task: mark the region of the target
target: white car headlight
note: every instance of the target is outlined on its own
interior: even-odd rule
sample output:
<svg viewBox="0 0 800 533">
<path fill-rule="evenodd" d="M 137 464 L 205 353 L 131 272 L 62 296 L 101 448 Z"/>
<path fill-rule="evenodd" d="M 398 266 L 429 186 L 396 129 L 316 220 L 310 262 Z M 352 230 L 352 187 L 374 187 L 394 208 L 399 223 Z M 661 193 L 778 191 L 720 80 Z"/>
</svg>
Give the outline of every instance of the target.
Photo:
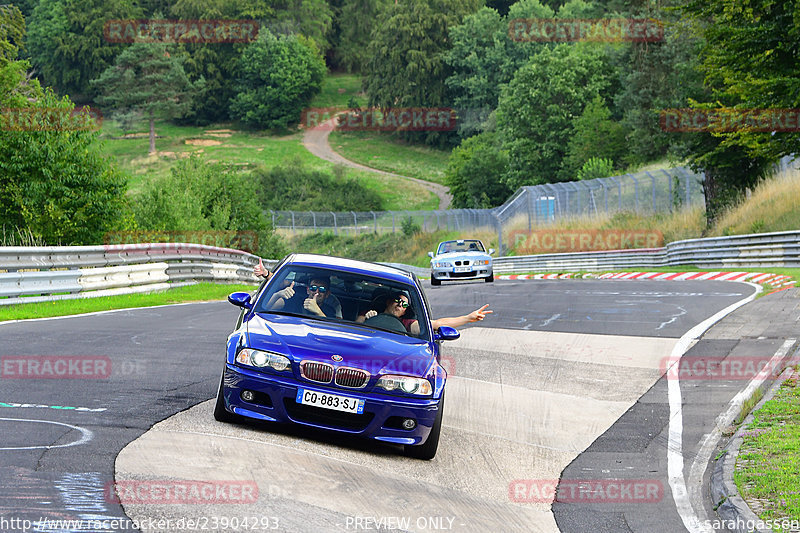
<svg viewBox="0 0 800 533">
<path fill-rule="evenodd" d="M 405 393 L 424 396 L 428 396 L 432 394 L 432 388 L 430 382 L 426 379 L 409 376 L 393 375 L 385 375 L 380 378 L 376 385 L 388 391 L 401 391 Z"/>
<path fill-rule="evenodd" d="M 473 264 L 478 266 L 483 265 L 488 265 L 490 262 L 490 260 L 475 260 Z"/>
<path fill-rule="evenodd" d="M 248 348 L 240 350 L 237 354 L 236 361 L 241 364 L 261 368 L 269 367 L 277 371 L 287 370 L 290 366 L 290 360 L 286 357 L 282 355 L 270 352 L 266 352 Z"/>
<path fill-rule="evenodd" d="M 434 262 L 434 268 L 451 268 L 452 264 L 448 262 L 444 262 L 440 261 L 438 262 Z"/>
</svg>

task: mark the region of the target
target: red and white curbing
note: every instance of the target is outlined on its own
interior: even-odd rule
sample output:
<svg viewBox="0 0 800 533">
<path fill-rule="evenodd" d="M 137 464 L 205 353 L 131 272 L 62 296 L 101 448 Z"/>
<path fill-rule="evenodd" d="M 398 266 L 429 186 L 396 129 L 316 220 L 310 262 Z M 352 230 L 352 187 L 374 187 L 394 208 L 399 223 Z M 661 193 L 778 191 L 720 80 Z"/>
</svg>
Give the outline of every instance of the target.
<svg viewBox="0 0 800 533">
<path fill-rule="evenodd" d="M 537 274 L 513 275 L 501 275 L 496 277 L 506 280 L 555 279 L 589 278 L 623 280 L 664 280 L 668 281 L 703 280 L 734 281 L 740 282 L 745 281 L 762 284 L 766 284 L 776 288 L 792 286 L 796 283 L 790 276 L 769 273 L 747 272 L 681 272 L 677 273 L 657 272 L 624 272 L 599 274 L 589 273 Z"/>
</svg>

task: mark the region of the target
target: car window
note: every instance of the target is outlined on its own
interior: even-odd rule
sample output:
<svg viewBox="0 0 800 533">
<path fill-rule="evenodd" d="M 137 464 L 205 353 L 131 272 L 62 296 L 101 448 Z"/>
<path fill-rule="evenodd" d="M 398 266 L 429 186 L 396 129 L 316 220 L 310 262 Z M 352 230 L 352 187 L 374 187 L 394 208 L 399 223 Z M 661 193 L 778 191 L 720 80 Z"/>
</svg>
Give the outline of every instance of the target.
<svg viewBox="0 0 800 533">
<path fill-rule="evenodd" d="M 295 315 L 318 320 L 335 321 L 357 325 L 366 329 L 391 331 L 395 333 L 430 341 L 427 308 L 417 286 L 412 283 L 403 283 L 377 277 L 334 270 L 287 264 L 273 275 L 267 288 L 261 292 L 254 308 L 256 313 Z M 387 308 L 390 298 L 399 294 L 406 296 L 402 299 L 409 304 L 398 319 L 392 320 L 387 316 L 368 322 L 365 314 L 371 310 L 384 316 L 401 310 L 394 308 Z M 316 314 L 308 308 L 305 302 L 312 297 L 324 316 Z M 416 331 L 412 324 L 416 320 L 420 332 L 414 333 L 410 329 Z M 323 299 L 318 294 L 324 285 L 326 295 Z M 398 321 L 403 324 L 404 329 L 395 326 Z"/>
<path fill-rule="evenodd" d="M 477 240 L 464 240 L 462 241 L 446 241 L 441 243 L 437 251 L 437 255 L 446 253 L 457 252 L 475 251 L 480 252 L 485 252 L 485 249 L 481 241 Z"/>
</svg>

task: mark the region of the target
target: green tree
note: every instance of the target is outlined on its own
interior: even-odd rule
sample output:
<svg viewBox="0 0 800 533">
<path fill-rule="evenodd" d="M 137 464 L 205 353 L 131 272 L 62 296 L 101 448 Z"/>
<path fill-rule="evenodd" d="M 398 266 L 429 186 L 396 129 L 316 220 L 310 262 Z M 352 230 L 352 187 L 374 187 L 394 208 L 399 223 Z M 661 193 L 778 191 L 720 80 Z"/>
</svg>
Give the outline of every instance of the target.
<svg viewBox="0 0 800 533">
<path fill-rule="evenodd" d="M 91 99 L 90 81 L 98 76 L 113 63 L 116 56 L 124 49 L 124 45 L 108 42 L 104 37 L 104 25 L 110 19 L 140 19 L 143 13 L 132 0 L 41 0 L 35 8 L 28 24 L 28 46 L 33 64 L 45 84 L 52 86 L 61 94 L 69 94 L 74 101 L 87 102 Z"/>
<path fill-rule="evenodd" d="M 349 72 L 361 72 L 365 69 L 368 57 L 367 52 L 372 35 L 369 29 L 375 20 L 379 18 L 382 10 L 389 5 L 389 0 L 343 0 L 338 18 L 339 35 L 336 53 L 336 59 L 341 66 Z"/>
<path fill-rule="evenodd" d="M 800 65 L 797 49 L 800 27 L 797 22 L 800 11 L 800 0 L 777 2 L 766 0 L 735 2 L 731 0 L 710 0 L 706 2 L 692 1 L 682 7 L 682 11 L 695 25 L 703 39 L 700 70 L 705 76 L 705 84 L 711 94 L 709 98 L 692 106 L 712 110 L 719 107 L 756 108 L 797 108 L 800 103 L 800 82 L 796 74 Z M 755 185 L 765 174 L 773 162 L 783 155 L 796 154 L 800 148 L 800 135 L 796 132 L 769 132 L 745 130 L 696 134 L 687 146 L 691 165 L 706 172 L 704 186 L 707 220 L 710 225 L 723 209 L 739 199 L 746 189 Z"/>
<path fill-rule="evenodd" d="M 12 60 L 16 58 L 20 49 L 24 47 L 24 42 L 26 30 L 24 17 L 20 9 L 13 5 L 0 5 L 0 61 L 4 60 Z"/>
<path fill-rule="evenodd" d="M 245 48 L 240 61 L 240 88 L 231 105 L 232 115 L 250 127 L 270 129 L 283 129 L 299 121 L 302 109 L 308 106 L 315 95 L 319 93 L 326 70 L 324 62 L 312 41 L 296 35 L 276 36 L 267 31 L 261 31 L 257 41 Z"/>
<path fill-rule="evenodd" d="M 508 169 L 509 161 L 508 153 L 502 149 L 494 132 L 486 132 L 466 139 L 451 153 L 445 175 L 446 184 L 450 187 L 450 191 L 453 196 L 453 208 L 487 208 L 500 205 L 514 192 L 502 181 Z"/>
<path fill-rule="evenodd" d="M 621 162 L 627 151 L 625 131 L 623 125 L 613 120 L 611 114 L 602 98 L 597 95 L 584 109 L 581 115 L 573 120 L 572 126 L 573 134 L 569 140 L 566 152 L 559 175 L 563 180 L 571 180 L 584 165 L 588 161 L 592 158 L 599 158 L 612 161 L 612 167 L 621 168 Z"/>
<path fill-rule="evenodd" d="M 52 245 L 94 244 L 101 242 L 105 232 L 122 228 L 129 222 L 125 200 L 126 180 L 100 152 L 91 122 L 79 121 L 73 117 L 74 105 L 67 97 L 59 98 L 49 89 L 43 90 L 35 79 L 29 79 L 26 73 L 28 62 L 0 60 L 0 108 L 5 110 L 0 119 L 3 123 L 0 127 L 0 226 L 22 230 L 36 239 Z M 25 121 L 12 121 L 10 114 L 15 112 Z"/>
<path fill-rule="evenodd" d="M 363 84 L 368 97 L 368 105 L 382 108 L 399 107 L 445 107 L 451 105 L 445 81 L 452 71 L 445 61 L 445 55 L 449 47 L 449 28 L 461 23 L 463 17 L 476 11 L 480 4 L 480 0 L 410 0 L 389 5 L 376 22 L 368 50 L 367 72 Z M 428 133 L 421 135 L 407 135 L 408 138 L 419 138 L 432 142 L 441 142 L 441 135 Z"/>
<path fill-rule="evenodd" d="M 142 113 L 148 118 L 150 127 L 149 153 L 155 153 L 155 117 L 170 119 L 185 115 L 189 110 L 194 92 L 204 83 L 202 79 L 193 84 L 188 80 L 178 56 L 170 53 L 167 44 L 150 42 L 136 42 L 117 57 L 113 66 L 106 69 L 101 76 L 92 82 L 101 94 L 98 98 L 98 102 L 124 114 L 133 111 Z"/>
<path fill-rule="evenodd" d="M 558 174 L 572 131 L 572 120 L 582 113 L 584 107 L 610 85 L 607 58 L 604 49 L 588 44 L 560 44 L 553 48 L 544 48 L 519 70 L 512 81 L 503 91 L 497 112 L 498 128 L 503 140 L 503 147 L 509 151 L 510 163 L 506 181 L 509 186 L 514 189 L 520 186 L 558 181 Z"/>
</svg>

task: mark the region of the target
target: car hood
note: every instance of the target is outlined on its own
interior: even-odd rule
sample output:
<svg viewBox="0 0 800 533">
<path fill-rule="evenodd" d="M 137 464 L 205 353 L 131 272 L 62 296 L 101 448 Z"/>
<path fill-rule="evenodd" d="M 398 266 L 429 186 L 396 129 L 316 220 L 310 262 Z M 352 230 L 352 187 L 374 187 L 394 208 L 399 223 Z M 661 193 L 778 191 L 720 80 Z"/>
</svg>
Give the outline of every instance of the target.
<svg viewBox="0 0 800 533">
<path fill-rule="evenodd" d="M 324 362 L 338 366 L 345 366 L 363 369 L 374 375 L 381 373 L 396 373 L 423 376 L 427 375 L 435 358 L 432 343 L 418 339 L 372 329 L 366 327 L 338 322 L 329 322 L 301 317 L 265 313 L 255 315 L 247 324 L 247 345 L 252 348 L 284 354 L 294 361 L 312 360 Z M 341 356 L 342 362 L 335 362 L 333 355 Z"/>
</svg>

